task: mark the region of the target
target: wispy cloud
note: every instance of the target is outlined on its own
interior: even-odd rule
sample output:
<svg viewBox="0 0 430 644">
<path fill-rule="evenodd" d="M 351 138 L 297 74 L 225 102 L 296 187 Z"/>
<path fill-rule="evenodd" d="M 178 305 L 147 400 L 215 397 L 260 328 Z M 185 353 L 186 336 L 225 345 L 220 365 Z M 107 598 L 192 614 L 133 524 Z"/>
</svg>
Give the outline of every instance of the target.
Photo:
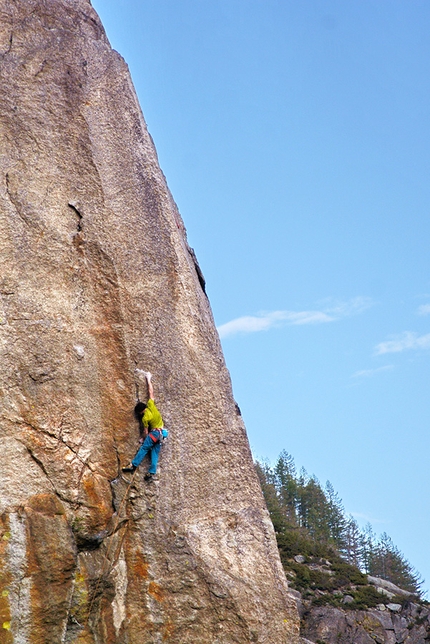
<svg viewBox="0 0 430 644">
<path fill-rule="evenodd" d="M 391 370 L 395 367 L 392 365 L 387 365 L 377 368 L 373 369 L 361 370 L 354 373 L 351 377 L 356 378 L 365 377 L 372 377 L 378 373 Z"/>
<path fill-rule="evenodd" d="M 420 305 L 417 311 L 418 315 L 423 315 L 421 316 L 430 315 L 430 304 Z"/>
<path fill-rule="evenodd" d="M 385 520 L 377 519 L 373 518 L 368 515 L 362 513 L 356 512 L 351 512 L 351 515 L 355 518 L 364 521 L 372 523 L 370 524 L 386 523 L 386 521 Z"/>
<path fill-rule="evenodd" d="M 430 334 L 420 336 L 416 333 L 407 331 L 386 341 L 378 344 L 375 348 L 375 354 L 380 355 L 388 353 L 395 353 L 402 352 L 406 350 L 425 350 L 430 349 Z"/>
<path fill-rule="evenodd" d="M 346 301 L 341 301 L 325 300 L 326 306 L 322 307 L 326 313 L 334 315 L 336 319 L 347 317 L 353 315 L 359 314 L 370 308 L 373 304 L 372 299 L 368 297 L 358 296 Z"/>
<path fill-rule="evenodd" d="M 263 312 L 255 316 L 245 316 L 237 318 L 219 326 L 218 331 L 221 338 L 240 333 L 252 333 L 262 331 L 266 331 L 274 327 L 278 327 L 284 325 L 299 325 L 318 324 L 332 322 L 341 318 L 360 313 L 371 305 L 368 298 L 358 297 L 346 302 L 334 302 L 330 301 L 330 306 L 326 306 L 321 310 L 291 311 L 287 310 L 281 311 Z"/>
<path fill-rule="evenodd" d="M 300 312 L 286 311 L 275 311 L 255 316 L 245 316 L 237 318 L 218 327 L 219 337 L 224 337 L 238 333 L 250 333 L 267 330 L 273 327 L 279 326 L 284 323 L 294 325 L 315 324 L 333 321 L 334 319 L 323 312 L 317 311 L 304 311 Z"/>
</svg>

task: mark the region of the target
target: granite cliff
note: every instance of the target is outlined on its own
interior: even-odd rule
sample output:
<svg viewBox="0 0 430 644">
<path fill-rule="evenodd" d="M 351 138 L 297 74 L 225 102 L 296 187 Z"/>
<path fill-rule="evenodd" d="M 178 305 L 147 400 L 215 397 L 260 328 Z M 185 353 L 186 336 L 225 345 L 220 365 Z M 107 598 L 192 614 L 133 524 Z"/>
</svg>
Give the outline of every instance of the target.
<svg viewBox="0 0 430 644">
<path fill-rule="evenodd" d="M 110 46 L 99 19 L 88 0 L 0 0 L 0 425 L 2 452 L 0 479 L 0 641 L 5 644 L 71 644 L 240 643 L 295 644 L 298 640 L 298 615 L 281 566 L 272 527 L 254 469 L 243 422 L 232 395 L 231 386 L 196 257 L 188 246 L 184 227 L 159 166 L 125 62 Z M 162 452 L 156 482 L 143 482 L 144 467 L 138 470 L 131 486 L 119 475 L 121 466 L 135 453 L 139 429 L 133 413 L 136 396 L 147 396 L 137 368 L 152 371 L 157 400 L 171 434 Z"/>
</svg>

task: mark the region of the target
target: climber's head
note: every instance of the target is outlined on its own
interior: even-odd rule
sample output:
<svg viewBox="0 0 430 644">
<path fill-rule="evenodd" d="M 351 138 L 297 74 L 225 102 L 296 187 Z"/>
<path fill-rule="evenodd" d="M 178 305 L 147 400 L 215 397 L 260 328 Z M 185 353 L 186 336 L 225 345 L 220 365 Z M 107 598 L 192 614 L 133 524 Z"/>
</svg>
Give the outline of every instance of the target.
<svg viewBox="0 0 430 644">
<path fill-rule="evenodd" d="M 137 418 L 140 419 L 145 410 L 147 406 L 146 404 L 140 401 L 136 404 L 134 411 Z"/>
</svg>

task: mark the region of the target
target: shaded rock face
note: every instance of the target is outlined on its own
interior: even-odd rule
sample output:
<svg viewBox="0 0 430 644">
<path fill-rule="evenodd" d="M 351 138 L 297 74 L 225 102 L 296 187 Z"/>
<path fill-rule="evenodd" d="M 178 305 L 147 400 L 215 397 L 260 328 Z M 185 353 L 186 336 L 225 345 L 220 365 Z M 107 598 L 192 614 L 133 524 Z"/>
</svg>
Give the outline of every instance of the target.
<svg viewBox="0 0 430 644">
<path fill-rule="evenodd" d="M 427 644 L 430 640 L 430 608 L 409 602 L 398 612 L 384 608 L 384 610 L 372 609 L 360 611 L 346 611 L 331 607 L 314 607 L 303 615 L 302 626 L 302 644 L 311 644 L 322 642 L 327 644 L 369 644 Z"/>
<path fill-rule="evenodd" d="M 298 642 L 298 618 L 279 560 L 273 532 L 254 470 L 244 426 L 237 410 L 198 264 L 187 244 L 183 224 L 165 182 L 124 61 L 110 47 L 98 17 L 87 0 L 0 0 L 0 425 L 2 452 L 0 479 L 0 641 L 7 643 L 193 643 Z M 136 374 L 136 368 L 153 371 L 157 402 L 170 431 L 168 443 L 163 447 L 156 482 L 144 483 L 145 466 L 138 470 L 130 486 L 118 473 L 137 449 L 138 425 L 132 413 L 137 396 L 146 399 L 146 387 Z"/>
</svg>

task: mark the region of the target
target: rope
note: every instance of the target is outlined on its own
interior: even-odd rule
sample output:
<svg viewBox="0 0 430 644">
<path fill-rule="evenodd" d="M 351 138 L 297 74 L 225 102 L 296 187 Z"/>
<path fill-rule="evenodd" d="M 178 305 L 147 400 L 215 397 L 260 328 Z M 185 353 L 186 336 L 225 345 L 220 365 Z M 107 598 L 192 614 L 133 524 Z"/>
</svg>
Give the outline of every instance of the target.
<svg viewBox="0 0 430 644">
<path fill-rule="evenodd" d="M 87 628 L 91 613 L 101 581 L 105 574 L 109 574 L 116 563 L 117 557 L 119 558 L 119 554 L 127 531 L 129 526 L 128 522 L 122 538 L 120 541 L 120 547 L 117 553 L 111 562 L 109 558 L 114 540 L 112 539 L 107 549 L 103 565 L 90 601 L 88 612 L 83 626 L 83 630 Z M 112 537 L 115 533 L 121 520 L 121 511 L 128 498 L 128 495 L 133 484 L 137 470 L 136 469 L 132 476 L 131 480 L 121 501 L 117 514 L 117 519 L 112 532 Z M 108 567 L 105 572 L 105 565 L 107 561 Z"/>
</svg>

